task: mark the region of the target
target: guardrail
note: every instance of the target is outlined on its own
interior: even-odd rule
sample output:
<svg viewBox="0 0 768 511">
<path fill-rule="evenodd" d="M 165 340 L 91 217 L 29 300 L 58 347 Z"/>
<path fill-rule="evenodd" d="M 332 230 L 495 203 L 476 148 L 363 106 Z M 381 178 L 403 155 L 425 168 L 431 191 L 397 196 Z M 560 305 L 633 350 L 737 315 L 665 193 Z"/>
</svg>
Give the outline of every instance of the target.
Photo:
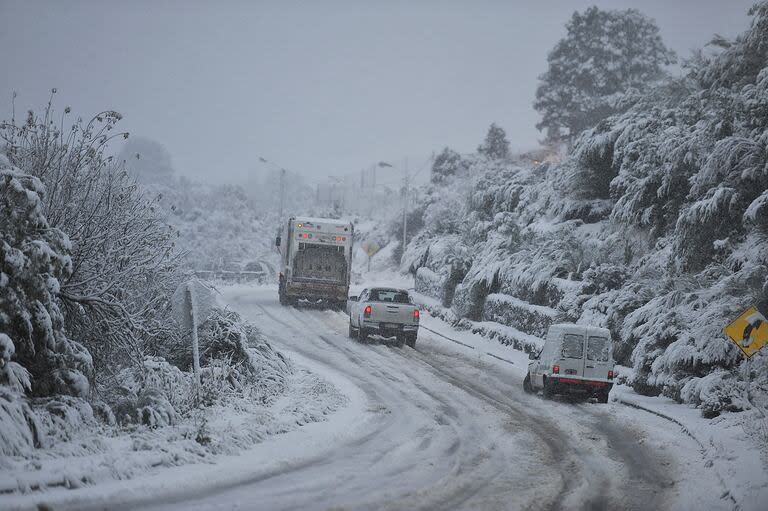
<svg viewBox="0 0 768 511">
<path fill-rule="evenodd" d="M 261 271 L 241 271 L 219 270 L 200 270 L 195 272 L 196 276 L 204 280 L 221 280 L 229 282 L 235 282 L 239 283 L 256 281 L 264 283 L 269 276 L 267 272 Z"/>
</svg>

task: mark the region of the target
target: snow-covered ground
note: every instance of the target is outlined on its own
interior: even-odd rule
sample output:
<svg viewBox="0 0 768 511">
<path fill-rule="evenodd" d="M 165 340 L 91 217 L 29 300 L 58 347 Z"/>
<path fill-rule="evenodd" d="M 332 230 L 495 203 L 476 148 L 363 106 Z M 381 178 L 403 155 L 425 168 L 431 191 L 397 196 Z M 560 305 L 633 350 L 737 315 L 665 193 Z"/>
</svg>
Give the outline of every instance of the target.
<svg viewBox="0 0 768 511">
<path fill-rule="evenodd" d="M 760 509 L 768 494 L 766 473 L 758 454 L 734 427 L 702 419 L 692 410 L 654 398 L 641 398 L 622 389 L 614 390 L 614 400 L 606 405 L 547 400 L 523 393 L 521 383 L 528 360 L 526 354 L 469 331 L 459 331 L 425 312 L 416 350 L 374 341 L 362 344 L 347 337 L 347 317 L 340 312 L 279 306 L 275 287 L 232 286 L 223 290 L 225 300 L 246 319 L 258 325 L 276 348 L 291 358 L 300 382 L 274 406 L 276 417 L 302 417 L 306 407 L 325 410 L 324 420 L 276 432 L 237 454 L 225 453 L 196 464 L 134 472 L 131 479 L 110 482 L 108 476 L 82 488 L 0 496 L 0 508 L 34 508 L 43 503 L 55 509 L 337 509 Z M 375 282 L 411 287 L 407 278 L 377 274 L 359 285 Z M 161 438 L 145 455 L 173 452 L 173 443 Z M 631 401 L 679 420 L 686 429 L 666 418 L 621 403 Z M 93 465 L 108 473 L 109 463 L 96 464 L 76 458 L 71 466 Z M 240 414 L 231 427 L 242 428 L 248 414 Z M 124 461 L 117 450 L 112 462 Z M 223 410 L 218 422 L 230 420 Z"/>
</svg>

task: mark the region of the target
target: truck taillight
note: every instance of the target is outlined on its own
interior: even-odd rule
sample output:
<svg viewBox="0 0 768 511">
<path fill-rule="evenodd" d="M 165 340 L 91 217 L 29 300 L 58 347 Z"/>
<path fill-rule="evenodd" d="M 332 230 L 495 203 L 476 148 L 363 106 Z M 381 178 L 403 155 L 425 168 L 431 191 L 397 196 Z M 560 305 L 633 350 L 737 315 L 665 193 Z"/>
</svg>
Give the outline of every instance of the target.
<svg viewBox="0 0 768 511">
<path fill-rule="evenodd" d="M 614 377 L 614 371 L 609 369 L 607 378 L 612 380 Z"/>
<path fill-rule="evenodd" d="M 419 309 L 414 309 L 413 313 L 413 317 L 417 322 L 420 318 L 420 313 Z"/>
<path fill-rule="evenodd" d="M 554 365 L 552 368 L 553 375 L 554 374 L 559 374 L 560 369 L 559 365 Z"/>
<path fill-rule="evenodd" d="M 372 312 L 372 307 L 371 305 L 367 305 L 364 310 L 364 316 L 366 317 L 370 317 Z"/>
</svg>

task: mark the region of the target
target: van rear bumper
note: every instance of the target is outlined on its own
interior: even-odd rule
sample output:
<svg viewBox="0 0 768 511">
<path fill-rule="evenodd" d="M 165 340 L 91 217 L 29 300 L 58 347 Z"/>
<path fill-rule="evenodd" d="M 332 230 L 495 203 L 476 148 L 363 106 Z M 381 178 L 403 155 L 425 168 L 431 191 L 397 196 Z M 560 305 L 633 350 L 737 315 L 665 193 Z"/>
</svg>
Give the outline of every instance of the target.
<svg viewBox="0 0 768 511">
<path fill-rule="evenodd" d="M 547 378 L 547 384 L 556 392 L 590 393 L 609 392 L 613 385 L 613 381 L 590 380 L 575 378 L 551 376 Z"/>
</svg>

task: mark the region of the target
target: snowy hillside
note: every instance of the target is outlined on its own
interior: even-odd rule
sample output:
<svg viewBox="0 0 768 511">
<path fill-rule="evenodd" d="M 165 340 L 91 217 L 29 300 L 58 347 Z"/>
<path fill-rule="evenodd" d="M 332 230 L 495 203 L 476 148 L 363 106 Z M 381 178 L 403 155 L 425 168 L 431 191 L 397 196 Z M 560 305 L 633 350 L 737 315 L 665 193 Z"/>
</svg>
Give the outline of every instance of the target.
<svg viewBox="0 0 768 511">
<path fill-rule="evenodd" d="M 724 337 L 721 329 L 749 305 L 768 306 L 768 142 L 765 135 L 768 124 L 768 4 L 759 4 L 750 29 L 712 55 L 699 54 L 686 64 L 686 76 L 661 84 L 645 94 L 626 98 L 631 103 L 624 113 L 610 117 L 582 134 L 568 157 L 560 163 L 519 166 L 503 158 L 445 153 L 433 169 L 433 181 L 416 207 L 424 226 L 409 244 L 402 268 L 415 274 L 417 289 L 440 300 L 460 318 L 500 322 L 539 337 L 553 321 L 574 321 L 610 327 L 618 363 L 634 368 L 629 381 L 638 392 L 652 395 L 662 393 L 680 401 L 698 405 L 707 416 L 750 408 L 750 399 L 766 402 L 768 356 L 755 356 L 752 369 L 759 383 L 748 396 L 746 364 L 740 351 Z"/>
</svg>

